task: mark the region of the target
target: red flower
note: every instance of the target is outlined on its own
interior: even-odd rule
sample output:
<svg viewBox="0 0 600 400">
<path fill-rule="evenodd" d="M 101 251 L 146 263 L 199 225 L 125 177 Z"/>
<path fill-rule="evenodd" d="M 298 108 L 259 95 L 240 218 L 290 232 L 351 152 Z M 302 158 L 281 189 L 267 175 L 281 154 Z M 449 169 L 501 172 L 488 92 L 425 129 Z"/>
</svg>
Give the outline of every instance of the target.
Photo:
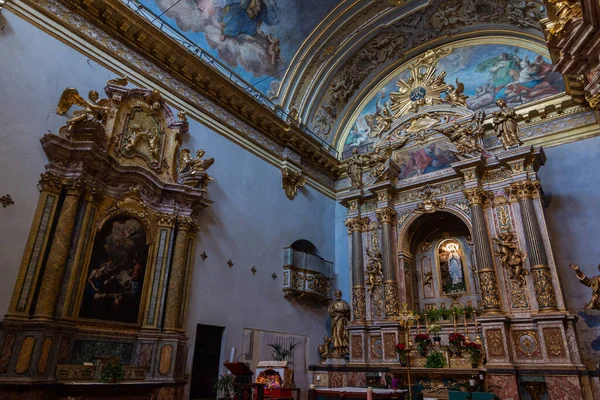
<svg viewBox="0 0 600 400">
<path fill-rule="evenodd" d="M 465 336 L 459 333 L 453 333 L 449 335 L 449 342 L 452 344 L 456 345 L 460 345 L 464 344 L 465 340 Z"/>
<path fill-rule="evenodd" d="M 395 347 L 397 352 L 402 352 L 407 351 L 406 345 L 403 343 L 398 343 Z"/>
<path fill-rule="evenodd" d="M 429 334 L 417 334 L 415 337 L 415 342 L 431 342 L 431 338 L 430 338 Z"/>
</svg>

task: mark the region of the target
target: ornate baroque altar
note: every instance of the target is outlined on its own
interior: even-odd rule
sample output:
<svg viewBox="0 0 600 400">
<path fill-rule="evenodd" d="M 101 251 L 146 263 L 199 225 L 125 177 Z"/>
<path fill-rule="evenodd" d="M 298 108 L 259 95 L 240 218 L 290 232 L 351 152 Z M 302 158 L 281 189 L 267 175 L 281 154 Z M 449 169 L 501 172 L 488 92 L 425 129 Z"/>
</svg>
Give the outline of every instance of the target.
<svg viewBox="0 0 600 400">
<path fill-rule="evenodd" d="M 134 395 L 144 398 L 172 398 L 181 396 L 186 379 L 184 372 L 186 349 L 185 323 L 199 211 L 213 203 L 206 198 L 206 185 L 211 179 L 205 171 L 214 160 L 202 160 L 203 150 L 194 159 L 187 149 L 180 149 L 181 137 L 189 131 L 185 111 L 174 116 L 158 91 L 126 88 L 127 79 L 110 80 L 105 88 L 107 99 L 99 99 L 98 92 L 90 91 L 88 100 L 83 99 L 74 88 L 65 89 L 56 112 L 63 115 L 73 104 L 84 108 L 73 113 L 58 135 L 46 134 L 40 139 L 49 162 L 39 184 L 40 195 L 8 313 L 0 324 L 0 390 L 11 398 L 26 396 L 70 398 Z M 107 375 L 109 364 L 121 372 Z M 120 381 L 129 382 L 124 391 Z"/>
</svg>

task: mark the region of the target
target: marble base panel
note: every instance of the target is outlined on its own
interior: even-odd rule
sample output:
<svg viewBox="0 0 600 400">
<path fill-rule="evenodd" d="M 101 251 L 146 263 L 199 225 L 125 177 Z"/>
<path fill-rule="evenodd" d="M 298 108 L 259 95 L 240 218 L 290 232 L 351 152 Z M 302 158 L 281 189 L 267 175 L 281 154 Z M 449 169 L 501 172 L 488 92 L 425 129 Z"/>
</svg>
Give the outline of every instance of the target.
<svg viewBox="0 0 600 400">
<path fill-rule="evenodd" d="M 579 400 L 583 399 L 583 395 L 578 377 L 574 376 L 545 376 L 549 400 Z"/>
<path fill-rule="evenodd" d="M 520 400 L 518 385 L 516 375 L 488 375 L 488 387 L 494 386 L 498 386 L 498 388 L 492 388 L 493 392 L 501 399 L 506 400 Z"/>
</svg>

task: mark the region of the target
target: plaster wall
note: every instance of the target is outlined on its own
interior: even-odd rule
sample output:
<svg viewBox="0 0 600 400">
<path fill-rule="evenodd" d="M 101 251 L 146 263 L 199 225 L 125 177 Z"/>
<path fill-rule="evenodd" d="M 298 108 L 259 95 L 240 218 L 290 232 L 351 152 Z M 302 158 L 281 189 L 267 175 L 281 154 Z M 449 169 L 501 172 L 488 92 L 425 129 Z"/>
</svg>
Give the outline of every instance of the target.
<svg viewBox="0 0 600 400">
<path fill-rule="evenodd" d="M 281 174 L 279 170 L 195 121 L 190 120 L 190 134 L 185 137 L 183 146 L 194 150 L 201 148 L 217 160 L 209 172 L 216 179 L 208 186 L 209 196 L 215 203 L 202 212 L 188 318 L 187 333 L 193 346 L 197 323 L 225 327 L 221 361 L 228 360 L 232 346 L 236 348 L 236 357 L 241 354 L 244 328 L 294 334 L 307 338 L 304 365 L 318 362 L 317 344 L 326 333 L 325 326 L 328 316 L 326 308 L 301 304 L 283 298 L 282 285 L 283 248 L 300 239 L 310 240 L 326 260 L 334 261 L 334 232 L 335 202 L 309 187 L 302 187 L 294 201 L 288 200 L 281 186 Z M 38 196 L 37 183 L 47 161 L 38 139 L 46 133 L 55 132 L 66 122 L 65 116 L 56 116 L 55 109 L 60 96 L 65 87 L 76 87 L 83 96 L 91 89 L 101 91 L 108 79 L 116 77 L 110 71 L 4 9 L 0 15 L 0 94 L 0 169 L 2 176 L 1 194 L 10 193 L 16 204 L 0 209 L 0 268 L 0 310 L 7 310 Z M 205 251 L 208 257 L 204 262 L 199 255 Z M 257 267 L 256 275 L 251 274 L 251 266 Z M 231 269 L 226 263 L 230 258 L 234 264 Z"/>
<path fill-rule="evenodd" d="M 591 298 L 592 291 L 579 282 L 569 264 L 575 262 L 588 277 L 600 275 L 597 267 L 600 262 L 600 249 L 597 244 L 600 233 L 600 215 L 598 207 L 600 203 L 600 136 L 585 140 L 545 149 L 547 157 L 546 165 L 540 168 L 539 175 L 545 195 L 548 201 L 545 213 L 553 247 L 556 264 L 568 308 L 580 318 L 578 324 L 579 337 L 584 356 L 592 367 L 600 361 L 600 311 L 583 309 Z"/>
</svg>

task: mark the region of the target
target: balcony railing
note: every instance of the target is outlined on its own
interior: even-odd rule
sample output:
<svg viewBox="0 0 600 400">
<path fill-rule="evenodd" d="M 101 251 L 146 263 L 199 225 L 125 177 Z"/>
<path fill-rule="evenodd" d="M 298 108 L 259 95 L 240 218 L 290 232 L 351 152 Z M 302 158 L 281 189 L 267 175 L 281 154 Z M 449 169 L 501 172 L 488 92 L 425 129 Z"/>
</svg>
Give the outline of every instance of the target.
<svg viewBox="0 0 600 400">
<path fill-rule="evenodd" d="M 326 302 L 331 299 L 331 283 L 334 273 L 334 268 L 333 263 L 325 260 L 318 256 L 289 248 L 284 249 L 284 268 L 283 290 L 286 295 L 294 295 L 304 299 L 304 297 Z"/>
<path fill-rule="evenodd" d="M 292 124 L 313 138 L 323 149 L 333 156 L 337 158 L 338 154 L 337 150 L 303 124 L 290 117 L 288 113 L 279 106 L 274 104 L 269 98 L 226 66 L 213 56 L 205 51 L 189 39 L 175 28 L 170 25 L 137 0 L 121 0 L 126 4 L 135 12 L 146 19 L 153 25 L 186 48 L 190 53 L 194 55 L 201 61 L 228 79 L 250 95 L 256 99 L 256 101 L 269 110 L 280 119 L 286 123 Z"/>
</svg>

